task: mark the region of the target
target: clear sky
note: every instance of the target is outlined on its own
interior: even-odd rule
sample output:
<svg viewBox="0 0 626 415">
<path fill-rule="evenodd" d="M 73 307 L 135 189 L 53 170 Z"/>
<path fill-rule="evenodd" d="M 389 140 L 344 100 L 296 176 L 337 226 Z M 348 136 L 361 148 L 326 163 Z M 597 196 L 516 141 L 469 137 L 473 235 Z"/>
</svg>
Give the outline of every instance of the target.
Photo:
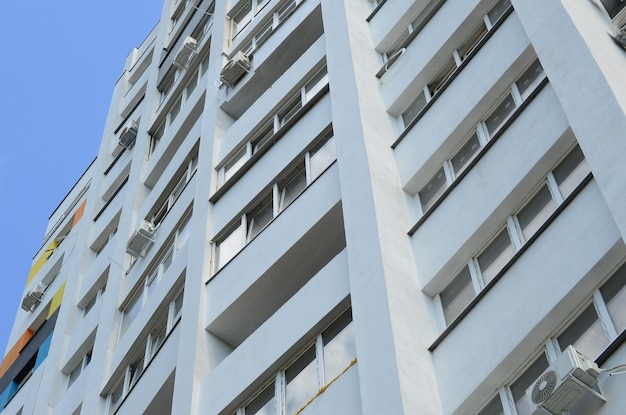
<svg viewBox="0 0 626 415">
<path fill-rule="evenodd" d="M 4 354 L 13 321 L 20 304 L 25 283 L 33 258 L 41 243 L 49 216 L 92 161 L 97 154 L 115 82 L 122 73 L 126 57 L 134 46 L 139 46 L 159 20 L 163 2 L 159 0 L 119 0 L 95 1 L 73 0 L 49 1 L 18 1 L 5 2 L 2 7 L 2 23 L 0 27 L 0 77 L 3 84 L 0 91 L 0 228 L 3 233 L 0 243 L 0 355 Z"/>
</svg>

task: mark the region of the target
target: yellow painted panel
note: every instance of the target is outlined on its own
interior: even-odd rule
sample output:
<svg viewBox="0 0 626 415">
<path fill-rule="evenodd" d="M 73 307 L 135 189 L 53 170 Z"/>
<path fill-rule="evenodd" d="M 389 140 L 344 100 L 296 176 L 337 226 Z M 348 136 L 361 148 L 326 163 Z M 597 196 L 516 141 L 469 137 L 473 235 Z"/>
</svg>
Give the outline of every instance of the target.
<svg viewBox="0 0 626 415">
<path fill-rule="evenodd" d="M 59 244 L 59 242 L 55 240 L 48 247 L 33 264 L 27 278 L 26 285 L 28 285 L 41 269 Z"/>
<path fill-rule="evenodd" d="M 51 302 L 49 311 L 47 317 L 49 319 L 60 306 L 62 302 L 66 284 L 65 282 L 55 294 Z"/>
<path fill-rule="evenodd" d="M 86 202 L 86 200 L 85 199 L 75 213 L 74 216 L 72 224 L 72 228 L 75 226 L 82 217 L 84 213 Z"/>
</svg>

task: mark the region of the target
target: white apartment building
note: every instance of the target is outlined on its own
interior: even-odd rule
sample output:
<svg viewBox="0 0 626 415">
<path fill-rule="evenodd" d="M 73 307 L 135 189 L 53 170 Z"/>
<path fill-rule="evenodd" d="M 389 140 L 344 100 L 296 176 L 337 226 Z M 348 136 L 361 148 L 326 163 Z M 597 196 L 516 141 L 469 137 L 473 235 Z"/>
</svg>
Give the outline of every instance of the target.
<svg viewBox="0 0 626 415">
<path fill-rule="evenodd" d="M 626 414 L 626 376 L 613 376 L 626 361 L 626 69 L 626 2 L 610 0 L 164 0 L 161 19 L 140 47 L 132 50 L 116 85 L 98 156 L 55 211 L 26 281 L 22 302 L 0 370 L 0 410 L 3 415 L 132 415 L 143 414 L 246 415 L 417 414 L 433 415 Z"/>
</svg>

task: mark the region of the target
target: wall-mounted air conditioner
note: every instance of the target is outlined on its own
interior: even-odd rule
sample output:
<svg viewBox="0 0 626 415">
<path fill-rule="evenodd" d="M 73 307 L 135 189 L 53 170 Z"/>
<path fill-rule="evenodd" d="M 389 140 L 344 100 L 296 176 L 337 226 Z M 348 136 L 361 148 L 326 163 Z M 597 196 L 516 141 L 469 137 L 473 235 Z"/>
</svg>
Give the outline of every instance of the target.
<svg viewBox="0 0 626 415">
<path fill-rule="evenodd" d="M 135 257 L 139 257 L 144 255 L 148 248 L 152 245 L 155 228 L 150 222 L 144 220 L 139 228 L 128 241 L 127 246 L 126 252 L 131 255 Z"/>
<path fill-rule="evenodd" d="M 197 40 L 190 36 L 187 36 L 183 42 L 183 43 L 178 49 L 175 55 L 173 63 L 175 66 L 181 69 L 187 69 L 187 63 L 189 59 L 192 54 L 197 53 Z"/>
<path fill-rule="evenodd" d="M 623 46 L 626 47 L 626 6 L 620 6 L 623 7 L 612 20 L 612 22 L 614 33 L 614 39 L 618 42 Z"/>
<path fill-rule="evenodd" d="M 39 285 L 35 285 L 32 290 L 28 292 L 22 301 L 21 308 L 26 311 L 32 311 L 41 301 L 43 297 L 45 290 L 43 286 Z"/>
<path fill-rule="evenodd" d="M 602 398 L 600 394 L 593 389 L 597 383 L 597 378 L 600 372 L 599 368 L 594 362 L 575 350 L 573 346 L 568 346 L 561 355 L 526 391 L 533 415 L 558 415 L 573 408 L 579 401 L 587 395 L 594 395 Z"/>
<path fill-rule="evenodd" d="M 220 74 L 220 81 L 230 87 L 233 87 L 238 80 L 245 74 L 249 72 L 250 68 L 250 61 L 247 55 L 239 50 L 235 55 L 223 68 Z"/>
<path fill-rule="evenodd" d="M 116 157 L 124 150 L 130 150 L 134 146 L 136 139 L 138 131 L 138 125 L 137 121 L 131 120 L 122 130 L 120 134 L 116 148 L 113 150 L 112 155 Z"/>
</svg>

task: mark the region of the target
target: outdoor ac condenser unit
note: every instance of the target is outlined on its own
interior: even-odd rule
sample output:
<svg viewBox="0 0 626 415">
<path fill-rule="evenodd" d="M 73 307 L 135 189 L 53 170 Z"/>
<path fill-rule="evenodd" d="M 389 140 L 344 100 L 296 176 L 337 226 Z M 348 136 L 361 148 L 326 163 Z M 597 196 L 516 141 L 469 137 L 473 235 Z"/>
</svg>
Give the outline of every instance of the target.
<svg viewBox="0 0 626 415">
<path fill-rule="evenodd" d="M 183 43 L 178 49 L 175 56 L 173 63 L 176 66 L 181 69 L 186 69 L 187 67 L 186 65 L 190 57 L 193 53 L 197 53 L 197 43 L 196 39 L 188 35 L 183 42 Z"/>
<path fill-rule="evenodd" d="M 135 257 L 143 256 L 145 252 L 151 245 L 153 243 L 154 227 L 150 222 L 144 220 L 139 228 L 128 241 L 127 246 L 126 252 L 131 255 Z"/>
<path fill-rule="evenodd" d="M 594 362 L 575 350 L 573 346 L 568 346 L 561 355 L 526 391 L 533 415 L 559 415 L 563 412 L 572 409 L 586 394 L 598 394 L 592 389 L 597 383 L 597 378 L 600 372 L 598 367 Z"/>
<path fill-rule="evenodd" d="M 28 292 L 22 301 L 21 308 L 26 311 L 30 311 L 40 303 L 43 297 L 45 290 L 43 286 L 39 285 L 35 285 L 32 290 Z"/>
<path fill-rule="evenodd" d="M 220 75 L 220 80 L 229 87 L 233 87 L 239 79 L 249 72 L 250 68 L 250 61 L 247 55 L 239 50 L 235 55 L 223 68 Z"/>
</svg>

